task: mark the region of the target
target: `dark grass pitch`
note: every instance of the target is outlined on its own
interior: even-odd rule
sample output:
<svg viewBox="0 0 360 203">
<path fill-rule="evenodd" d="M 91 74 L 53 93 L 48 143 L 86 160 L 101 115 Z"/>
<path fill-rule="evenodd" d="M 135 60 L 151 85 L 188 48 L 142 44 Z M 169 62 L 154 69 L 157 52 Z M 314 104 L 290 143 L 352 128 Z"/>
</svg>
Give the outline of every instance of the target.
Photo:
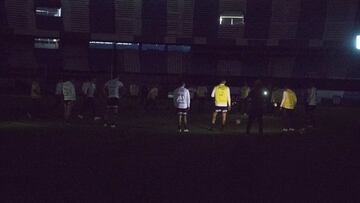
<svg viewBox="0 0 360 203">
<path fill-rule="evenodd" d="M 0 126 L 0 153 L 2 158 L 1 171 L 2 199 L 14 202 L 111 202 L 118 199 L 128 202 L 236 202 L 247 200 L 257 201 L 308 200 L 320 201 L 327 200 L 354 200 L 360 187 L 359 162 L 359 108 L 328 107 L 318 109 L 317 117 L 319 122 L 317 128 L 304 133 L 280 134 L 281 123 L 279 119 L 270 115 L 265 116 L 265 137 L 256 136 L 255 131 L 253 136 L 245 136 L 244 131 L 246 121 L 239 125 L 234 124 L 238 117 L 236 113 L 231 113 L 228 127 L 223 133 L 219 130 L 212 132 L 207 131 L 210 120 L 211 112 L 199 114 L 194 112 L 189 115 L 191 134 L 181 135 L 177 133 L 176 116 L 172 110 L 168 112 L 163 110 L 150 113 L 139 111 L 132 113 L 125 111 L 118 118 L 119 125 L 117 129 L 102 128 L 102 122 L 74 119 L 72 126 L 64 125 L 56 115 L 48 114 L 42 118 L 31 120 L 25 119 L 20 115 L 12 117 L 3 116 Z M 299 110 L 298 127 L 302 127 L 302 114 Z"/>
</svg>

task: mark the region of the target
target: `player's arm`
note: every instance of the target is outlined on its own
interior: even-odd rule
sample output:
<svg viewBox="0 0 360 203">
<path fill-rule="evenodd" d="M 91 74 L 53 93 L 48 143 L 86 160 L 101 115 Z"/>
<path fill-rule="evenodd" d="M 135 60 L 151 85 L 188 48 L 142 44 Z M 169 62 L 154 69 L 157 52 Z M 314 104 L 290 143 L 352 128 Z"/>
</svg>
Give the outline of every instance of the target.
<svg viewBox="0 0 360 203">
<path fill-rule="evenodd" d="M 230 88 L 228 88 L 227 91 L 228 104 L 228 108 L 231 109 L 231 97 Z"/>
<path fill-rule="evenodd" d="M 215 96 L 216 87 L 214 87 L 212 93 L 211 92 L 211 97 L 214 98 Z"/>
<path fill-rule="evenodd" d="M 284 107 L 285 99 L 285 98 L 287 95 L 285 90 L 283 93 L 281 104 L 280 107 L 283 108 Z"/>
<path fill-rule="evenodd" d="M 191 100 L 190 99 L 190 94 L 188 90 L 186 93 L 186 94 L 187 108 L 190 109 L 190 104 Z"/>
</svg>

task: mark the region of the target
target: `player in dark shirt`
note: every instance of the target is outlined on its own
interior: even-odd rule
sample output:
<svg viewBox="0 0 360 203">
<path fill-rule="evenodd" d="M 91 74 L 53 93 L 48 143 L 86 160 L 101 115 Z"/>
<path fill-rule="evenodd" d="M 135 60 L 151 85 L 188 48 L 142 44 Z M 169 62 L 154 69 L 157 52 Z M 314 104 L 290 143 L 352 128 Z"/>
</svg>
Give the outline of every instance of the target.
<svg viewBox="0 0 360 203">
<path fill-rule="evenodd" d="M 249 117 L 246 130 L 246 135 L 250 135 L 251 128 L 254 121 L 255 119 L 258 123 L 259 127 L 259 134 L 262 135 L 263 133 L 263 116 L 265 105 L 266 92 L 264 95 L 264 92 L 261 81 L 257 80 L 258 81 L 255 81 L 254 87 L 250 92 L 247 98 L 248 104 L 248 111 Z"/>
</svg>

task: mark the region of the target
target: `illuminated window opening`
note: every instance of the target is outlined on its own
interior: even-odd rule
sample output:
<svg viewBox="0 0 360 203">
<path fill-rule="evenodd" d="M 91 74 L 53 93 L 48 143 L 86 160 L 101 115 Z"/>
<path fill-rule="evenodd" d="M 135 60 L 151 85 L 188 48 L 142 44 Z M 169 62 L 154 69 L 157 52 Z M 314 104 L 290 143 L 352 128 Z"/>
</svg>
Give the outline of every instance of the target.
<svg viewBox="0 0 360 203">
<path fill-rule="evenodd" d="M 237 25 L 241 25 L 245 24 L 245 22 L 244 15 L 240 14 L 242 15 L 220 15 L 219 22 L 220 25 L 232 25 L 230 26 Z"/>
<path fill-rule="evenodd" d="M 62 14 L 61 9 L 62 8 L 48 8 L 42 7 L 38 7 L 35 9 L 36 15 L 45 16 L 57 17 L 61 17 Z"/>
<path fill-rule="evenodd" d="M 59 42 L 60 40 L 56 38 L 35 38 L 34 41 L 34 46 L 35 48 L 46 49 L 58 49 L 59 47 Z"/>
<path fill-rule="evenodd" d="M 91 48 L 106 49 L 113 49 L 114 47 L 115 42 L 114 44 L 114 42 L 104 41 L 90 41 L 89 43 L 89 47 Z"/>
<path fill-rule="evenodd" d="M 116 44 L 116 49 L 123 50 L 138 50 L 139 48 L 139 43 L 133 43 L 123 42 L 119 42 L 117 43 Z"/>
</svg>

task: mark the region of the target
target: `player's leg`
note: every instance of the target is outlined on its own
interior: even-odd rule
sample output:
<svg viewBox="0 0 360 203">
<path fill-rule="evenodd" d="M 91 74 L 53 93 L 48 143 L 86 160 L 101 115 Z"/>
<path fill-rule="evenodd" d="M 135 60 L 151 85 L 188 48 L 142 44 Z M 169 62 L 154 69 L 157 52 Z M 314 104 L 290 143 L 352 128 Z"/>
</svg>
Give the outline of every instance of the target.
<svg viewBox="0 0 360 203">
<path fill-rule="evenodd" d="M 182 116 L 181 112 L 178 112 L 178 132 L 180 132 L 181 134 L 182 130 Z"/>
<path fill-rule="evenodd" d="M 228 112 L 224 111 L 222 113 L 222 129 L 224 129 L 226 124 L 227 117 L 227 113 Z"/>
<path fill-rule="evenodd" d="M 210 130 L 214 130 L 213 129 L 215 126 L 217 115 L 219 113 L 215 110 L 212 115 L 212 118 Z"/>
<path fill-rule="evenodd" d="M 111 110 L 112 105 L 112 101 L 109 97 L 107 100 L 106 111 L 104 115 L 104 119 L 105 123 L 104 122 L 104 127 L 106 127 L 110 125 L 110 117 L 112 109 Z"/>
<path fill-rule="evenodd" d="M 186 111 L 183 115 L 183 122 L 184 128 L 184 132 L 189 132 L 188 125 L 187 115 Z"/>
<path fill-rule="evenodd" d="M 89 107 L 88 98 L 85 97 L 85 96 L 82 98 L 83 102 L 82 100 L 82 105 L 80 111 L 80 113 L 78 115 L 79 118 L 82 119 L 84 118 L 85 112 L 88 112 Z"/>
<path fill-rule="evenodd" d="M 65 123 L 69 123 L 70 122 L 71 110 L 71 101 L 65 101 L 64 106 L 64 117 Z"/>
<path fill-rule="evenodd" d="M 108 105 L 110 104 L 107 104 L 106 109 L 106 111 L 104 115 L 104 119 L 105 123 L 104 122 L 104 127 L 107 127 L 109 124 L 110 123 L 109 120 L 111 110 L 111 106 Z"/>
<path fill-rule="evenodd" d="M 97 109 L 96 102 L 95 98 L 91 98 L 90 101 L 91 113 L 92 111 L 92 116 L 95 121 L 100 119 L 100 118 L 97 114 Z"/>
<path fill-rule="evenodd" d="M 283 126 L 282 130 L 283 132 L 287 132 L 289 129 L 289 122 L 287 109 L 282 109 L 282 118 Z"/>
<path fill-rule="evenodd" d="M 119 109 L 118 105 L 113 105 L 111 109 L 110 118 L 110 127 L 115 128 L 116 126 L 116 116 L 118 113 L 118 107 Z"/>
</svg>

